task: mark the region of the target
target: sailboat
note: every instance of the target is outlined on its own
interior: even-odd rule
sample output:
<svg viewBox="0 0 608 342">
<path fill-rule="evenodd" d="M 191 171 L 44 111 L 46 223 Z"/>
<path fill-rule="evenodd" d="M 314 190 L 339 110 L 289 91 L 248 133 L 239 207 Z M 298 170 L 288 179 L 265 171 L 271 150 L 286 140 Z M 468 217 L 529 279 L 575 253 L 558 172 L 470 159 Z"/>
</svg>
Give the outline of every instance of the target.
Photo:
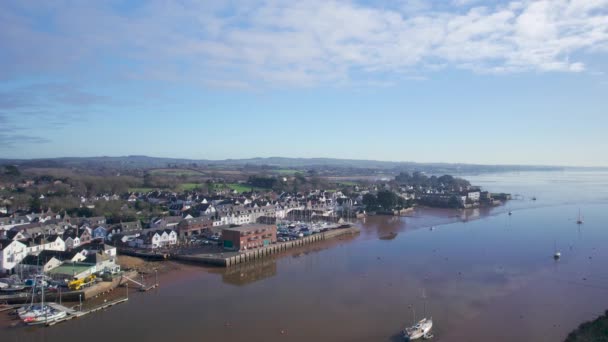
<svg viewBox="0 0 608 342">
<path fill-rule="evenodd" d="M 18 310 L 18 314 L 20 319 L 25 323 L 29 325 L 34 325 L 51 323 L 55 321 L 63 318 L 67 316 L 67 312 L 56 309 L 44 304 L 44 286 L 41 286 L 41 303 L 38 305 L 33 305 L 33 303 L 28 307 Z M 33 289 L 33 298 L 35 295 L 35 289 Z"/>
<path fill-rule="evenodd" d="M 556 247 L 556 243 L 554 240 L 554 253 L 553 257 L 556 261 L 557 260 L 561 258 L 561 252 L 558 251 Z"/>
<path fill-rule="evenodd" d="M 583 217 L 582 217 L 580 209 L 579 208 L 579 212 L 577 220 L 577 224 L 581 225 L 582 224 L 584 223 Z"/>
<path fill-rule="evenodd" d="M 434 337 L 430 332 L 432 328 L 433 324 L 432 318 L 425 318 L 417 322 L 411 327 L 406 327 L 403 332 L 404 336 L 407 340 L 415 340 L 421 338 L 426 339 L 430 339 Z M 424 299 L 424 305 L 425 317 L 426 315 L 426 296 L 423 288 L 422 298 Z M 416 321 L 414 308 L 412 305 L 412 309 L 414 320 Z"/>
</svg>

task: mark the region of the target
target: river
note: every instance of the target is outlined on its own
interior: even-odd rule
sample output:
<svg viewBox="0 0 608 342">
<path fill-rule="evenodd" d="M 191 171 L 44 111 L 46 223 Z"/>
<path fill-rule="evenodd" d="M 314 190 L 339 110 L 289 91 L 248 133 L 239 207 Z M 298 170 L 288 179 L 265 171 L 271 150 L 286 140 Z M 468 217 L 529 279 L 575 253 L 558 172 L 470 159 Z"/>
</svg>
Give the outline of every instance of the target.
<svg viewBox="0 0 608 342">
<path fill-rule="evenodd" d="M 225 270 L 183 265 L 178 271 L 162 275 L 160 290 L 132 295 L 128 303 L 49 328 L 12 327 L 0 329 L 1 341 L 106 341 L 110 340 L 173 341 L 397 341 L 404 326 L 425 315 L 434 317 L 434 341 L 560 341 L 581 322 L 595 318 L 608 307 L 608 172 L 529 172 L 481 175 L 465 177 L 491 191 L 502 191 L 518 194 L 517 198 L 505 206 L 489 210 L 450 211 L 422 210 L 407 218 L 371 217 L 361 223 L 362 231 L 357 237 L 338 239 L 251 264 Z M 575 223 L 580 208 L 586 222 L 580 226 Z M 555 248 L 562 252 L 559 262 L 552 259 Z"/>
</svg>

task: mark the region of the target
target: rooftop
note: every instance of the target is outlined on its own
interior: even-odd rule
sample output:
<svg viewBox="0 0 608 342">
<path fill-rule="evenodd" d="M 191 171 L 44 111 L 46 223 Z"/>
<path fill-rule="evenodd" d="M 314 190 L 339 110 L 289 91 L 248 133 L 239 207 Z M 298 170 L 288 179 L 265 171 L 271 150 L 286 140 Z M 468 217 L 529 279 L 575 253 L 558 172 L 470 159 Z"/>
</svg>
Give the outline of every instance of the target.
<svg viewBox="0 0 608 342">
<path fill-rule="evenodd" d="M 256 224 L 248 224 L 248 225 L 226 228 L 223 230 L 236 231 L 243 232 L 250 231 L 254 231 L 259 229 L 268 228 L 276 228 L 276 225 Z"/>
<path fill-rule="evenodd" d="M 53 275 L 72 275 L 79 274 L 88 270 L 95 265 L 90 264 L 76 263 L 68 263 L 63 264 L 60 266 L 49 271 L 48 274 Z"/>
</svg>

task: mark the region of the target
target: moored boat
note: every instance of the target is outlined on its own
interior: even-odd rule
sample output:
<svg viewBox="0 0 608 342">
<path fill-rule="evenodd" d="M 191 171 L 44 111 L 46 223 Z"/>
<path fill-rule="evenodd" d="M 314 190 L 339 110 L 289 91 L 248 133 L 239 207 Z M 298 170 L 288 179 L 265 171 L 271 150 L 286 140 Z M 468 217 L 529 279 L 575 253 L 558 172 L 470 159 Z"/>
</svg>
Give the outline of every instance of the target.
<svg viewBox="0 0 608 342">
<path fill-rule="evenodd" d="M 433 337 L 430 333 L 433 325 L 432 318 L 424 318 L 414 325 L 410 327 L 404 329 L 404 337 L 408 340 L 415 340 L 421 338 L 427 339 Z"/>
<path fill-rule="evenodd" d="M 51 323 L 66 317 L 67 315 L 66 311 L 62 311 L 51 309 L 46 312 L 41 312 L 36 315 L 27 317 L 23 319 L 23 322 L 29 325 L 34 325 Z"/>
</svg>

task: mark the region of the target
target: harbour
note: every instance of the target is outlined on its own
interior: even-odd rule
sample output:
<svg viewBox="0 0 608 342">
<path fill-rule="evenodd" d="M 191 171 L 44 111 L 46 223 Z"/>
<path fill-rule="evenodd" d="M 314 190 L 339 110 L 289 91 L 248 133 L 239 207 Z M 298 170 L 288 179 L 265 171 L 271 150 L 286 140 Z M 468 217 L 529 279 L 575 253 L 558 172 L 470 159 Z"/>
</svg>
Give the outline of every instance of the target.
<svg viewBox="0 0 608 342">
<path fill-rule="evenodd" d="M 608 260 L 608 251 L 602 247 L 608 240 L 608 234 L 603 227 L 606 221 L 606 201 L 602 200 L 608 191 L 603 185 L 595 191 L 597 199 L 565 203 L 558 198 L 573 198 L 574 189 L 587 189 L 586 185 L 573 181 L 571 186 L 561 184 L 561 191 L 543 186 L 532 189 L 539 199 L 513 201 L 509 209 L 501 208 L 488 212 L 455 212 L 432 216 L 423 211 L 407 217 L 370 216 L 360 223 L 358 234 L 319 241 L 227 267 L 218 267 L 181 261 L 176 270 L 159 275 L 161 287 L 147 294 L 135 295 L 125 304 L 47 329 L 7 328 L 0 333 L 11 341 L 45 340 L 50 342 L 89 336 L 100 341 L 113 335 L 95 322 L 100 320 L 118 330 L 128 331 L 134 323 L 120 317 L 134 317 L 140 324 L 155 322 L 137 333 L 138 338 L 158 342 L 173 338 L 189 341 L 200 340 L 200 330 L 211 340 L 240 340 L 244 335 L 253 341 L 300 341 L 321 340 L 344 341 L 399 341 L 403 339 L 402 331 L 420 320 L 426 310 L 433 321 L 432 332 L 435 341 L 502 341 L 521 340 L 550 341 L 561 340 L 582 321 L 588 320 L 605 311 L 608 300 L 608 281 L 603 266 Z M 185 317 L 173 322 L 171 331 L 162 328 L 165 317 Z M 583 225 L 576 225 L 579 207 L 586 217 Z M 608 182 L 603 177 L 588 185 L 588 189 Z M 561 259 L 554 261 L 555 242 L 560 247 Z M 548 196 L 549 190 L 562 196 Z M 506 329 L 517 324 L 519 329 Z M 257 314 L 264 307 L 264 315 Z M 418 315 L 412 315 L 412 306 Z"/>
</svg>

